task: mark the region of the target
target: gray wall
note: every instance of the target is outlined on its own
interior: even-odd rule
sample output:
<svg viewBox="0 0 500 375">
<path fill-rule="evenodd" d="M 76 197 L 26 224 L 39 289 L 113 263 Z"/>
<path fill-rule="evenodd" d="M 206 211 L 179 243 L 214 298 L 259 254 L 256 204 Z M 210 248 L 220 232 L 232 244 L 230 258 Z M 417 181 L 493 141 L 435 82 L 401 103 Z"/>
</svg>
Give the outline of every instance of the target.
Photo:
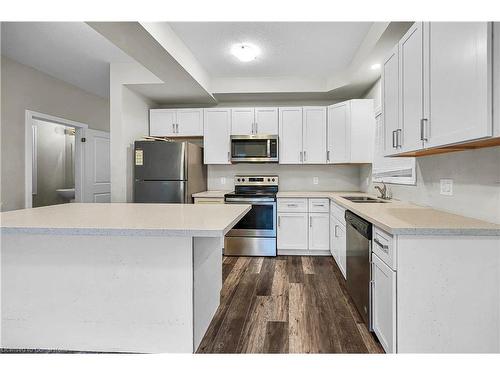
<svg viewBox="0 0 500 375">
<path fill-rule="evenodd" d="M 74 147 L 74 137 L 65 133 L 65 127 L 60 125 L 41 121 L 38 121 L 37 128 L 37 193 L 33 198 L 33 207 L 37 207 L 64 203 L 68 202 L 57 194 L 56 189 L 66 188 L 70 188 L 74 187 L 73 151 Z"/>
<path fill-rule="evenodd" d="M 290 165 L 268 164 L 236 164 L 232 165 L 212 165 L 208 167 L 208 190 L 231 190 L 234 188 L 233 177 L 238 174 L 275 174 L 279 176 L 280 189 L 290 191 L 359 191 L 360 183 L 360 166 L 352 166 L 312 165 Z M 319 177 L 319 182 L 317 185 L 313 185 L 313 177 Z M 226 177 L 226 182 L 225 186 L 221 182 L 221 177 Z"/>
<path fill-rule="evenodd" d="M 389 186 L 394 198 L 450 212 L 491 222 L 500 223 L 500 147 L 488 148 L 422 157 L 416 158 L 417 180 L 415 186 L 410 186 L 390 184 Z M 371 165 L 367 165 L 360 168 L 361 191 L 376 193 L 371 182 Z M 454 179 L 453 196 L 440 195 L 440 179 Z M 366 97 L 380 100 L 380 81 L 378 81 L 372 89 L 367 93 Z"/>
<path fill-rule="evenodd" d="M 24 208 L 24 203 L 25 111 L 31 110 L 88 124 L 91 129 L 109 131 L 109 101 L 80 89 L 48 75 L 2 56 L 1 61 L 1 157 L 1 194 L 2 210 L 8 210 Z"/>
</svg>

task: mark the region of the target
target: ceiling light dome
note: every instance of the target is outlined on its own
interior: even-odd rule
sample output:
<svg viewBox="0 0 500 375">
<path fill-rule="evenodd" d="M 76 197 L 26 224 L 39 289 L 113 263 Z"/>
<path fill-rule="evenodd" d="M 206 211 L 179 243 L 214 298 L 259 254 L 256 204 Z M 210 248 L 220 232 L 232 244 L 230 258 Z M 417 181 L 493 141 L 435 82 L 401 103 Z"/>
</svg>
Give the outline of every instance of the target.
<svg viewBox="0 0 500 375">
<path fill-rule="evenodd" d="M 258 47 L 252 44 L 248 43 L 238 43 L 233 45 L 231 49 L 231 53 L 241 61 L 243 62 L 247 62 L 257 59 L 255 58 L 259 55 L 260 51 Z"/>
</svg>

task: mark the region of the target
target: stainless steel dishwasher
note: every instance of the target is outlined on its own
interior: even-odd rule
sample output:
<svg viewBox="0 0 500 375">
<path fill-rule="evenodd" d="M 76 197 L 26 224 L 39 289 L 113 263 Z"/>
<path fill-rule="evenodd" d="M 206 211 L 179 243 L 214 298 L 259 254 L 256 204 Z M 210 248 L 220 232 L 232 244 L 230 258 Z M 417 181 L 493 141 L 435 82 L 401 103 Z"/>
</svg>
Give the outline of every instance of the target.
<svg viewBox="0 0 500 375">
<path fill-rule="evenodd" d="M 371 252 L 372 224 L 351 212 L 347 210 L 345 214 L 346 224 L 346 252 L 347 260 L 346 264 L 347 284 L 348 291 L 365 323 L 371 332 L 372 328 L 371 319 Z"/>
</svg>

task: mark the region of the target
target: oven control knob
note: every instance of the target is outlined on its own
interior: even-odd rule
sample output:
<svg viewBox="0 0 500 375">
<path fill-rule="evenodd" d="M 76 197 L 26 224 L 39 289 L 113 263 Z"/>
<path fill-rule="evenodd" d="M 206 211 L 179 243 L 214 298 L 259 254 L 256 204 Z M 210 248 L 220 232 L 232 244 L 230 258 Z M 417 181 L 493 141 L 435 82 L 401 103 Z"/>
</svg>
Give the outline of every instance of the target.
<svg viewBox="0 0 500 375">
<path fill-rule="evenodd" d="M 242 178 L 242 182 L 246 181 L 245 180 L 245 178 Z"/>
<path fill-rule="evenodd" d="M 241 181 L 239 177 L 237 180 L 239 183 Z"/>
<path fill-rule="evenodd" d="M 272 182 L 275 182 L 275 178 L 272 178 Z"/>
<path fill-rule="evenodd" d="M 271 181 L 269 177 L 267 180 L 269 183 Z"/>
</svg>

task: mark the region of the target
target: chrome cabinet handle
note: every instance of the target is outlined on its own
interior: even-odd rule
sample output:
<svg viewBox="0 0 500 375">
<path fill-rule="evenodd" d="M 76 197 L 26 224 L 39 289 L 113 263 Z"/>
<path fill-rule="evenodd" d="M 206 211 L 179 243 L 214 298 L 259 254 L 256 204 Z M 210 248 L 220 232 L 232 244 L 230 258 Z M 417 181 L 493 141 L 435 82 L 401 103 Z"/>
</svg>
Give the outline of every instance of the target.
<svg viewBox="0 0 500 375">
<path fill-rule="evenodd" d="M 280 227 L 280 216 L 278 216 L 278 227 Z"/>
<path fill-rule="evenodd" d="M 313 228 L 312 227 L 312 219 L 314 218 L 310 217 L 309 220 L 309 227 Z"/>
<path fill-rule="evenodd" d="M 258 123 L 255 123 L 255 134 L 258 134 Z"/>
<path fill-rule="evenodd" d="M 299 152 L 300 158 L 300 162 L 303 162 L 303 152 L 301 151 Z"/>
<path fill-rule="evenodd" d="M 178 135 L 179 131 L 179 125 L 180 124 L 176 123 L 176 132 Z"/>
<path fill-rule="evenodd" d="M 326 205 L 322 204 L 313 204 L 313 206 L 318 207 L 323 207 Z"/>
<path fill-rule="evenodd" d="M 175 123 L 172 123 L 172 132 L 175 133 Z"/>
<path fill-rule="evenodd" d="M 334 228 L 334 236 L 337 237 L 338 237 L 337 228 L 338 230 L 338 225 L 335 225 Z"/>
<path fill-rule="evenodd" d="M 304 163 L 307 159 L 306 154 L 306 150 L 303 151 L 304 159 Z"/>
<path fill-rule="evenodd" d="M 400 142 L 401 138 L 400 136 L 402 133 L 402 129 L 397 129 L 396 132 L 396 147 L 402 147 L 402 142 Z"/>
<path fill-rule="evenodd" d="M 295 204 L 287 204 L 288 207 L 296 207 L 299 205 Z"/>
<path fill-rule="evenodd" d="M 392 131 L 392 147 L 395 148 L 396 148 L 396 139 L 395 141 L 396 130 Z"/>
<path fill-rule="evenodd" d="M 383 244 L 375 238 L 375 239 L 372 240 L 386 253 L 388 253 L 388 245 L 385 245 Z"/>
<path fill-rule="evenodd" d="M 229 162 L 231 159 L 230 151 L 227 152 L 228 160 Z"/>
<path fill-rule="evenodd" d="M 327 154 L 327 161 L 330 161 L 330 152 L 328 149 Z"/>
<path fill-rule="evenodd" d="M 427 137 L 425 135 L 425 122 L 428 121 L 426 118 L 424 118 L 420 120 L 420 140 L 423 141 L 428 141 Z"/>
</svg>

